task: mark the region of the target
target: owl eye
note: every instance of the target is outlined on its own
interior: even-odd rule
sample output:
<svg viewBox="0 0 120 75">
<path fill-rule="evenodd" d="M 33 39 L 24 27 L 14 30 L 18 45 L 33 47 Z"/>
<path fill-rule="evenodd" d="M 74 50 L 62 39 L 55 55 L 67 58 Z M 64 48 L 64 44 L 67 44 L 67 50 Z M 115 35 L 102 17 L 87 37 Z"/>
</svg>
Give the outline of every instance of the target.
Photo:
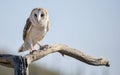
<svg viewBox="0 0 120 75">
<path fill-rule="evenodd" d="M 43 15 L 45 14 L 41 14 L 41 17 L 45 16 Z"/>
<path fill-rule="evenodd" d="M 37 14 L 34 14 L 35 17 L 37 17 Z"/>
</svg>

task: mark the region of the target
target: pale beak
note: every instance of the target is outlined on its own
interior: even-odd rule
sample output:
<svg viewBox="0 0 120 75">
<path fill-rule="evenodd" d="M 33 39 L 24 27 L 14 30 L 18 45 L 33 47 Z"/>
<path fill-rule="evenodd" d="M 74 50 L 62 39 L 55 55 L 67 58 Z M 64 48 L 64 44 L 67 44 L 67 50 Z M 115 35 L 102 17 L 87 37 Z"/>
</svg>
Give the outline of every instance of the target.
<svg viewBox="0 0 120 75">
<path fill-rule="evenodd" d="M 37 16 L 38 23 L 41 19 L 41 12 L 38 12 L 38 18 Z"/>
</svg>

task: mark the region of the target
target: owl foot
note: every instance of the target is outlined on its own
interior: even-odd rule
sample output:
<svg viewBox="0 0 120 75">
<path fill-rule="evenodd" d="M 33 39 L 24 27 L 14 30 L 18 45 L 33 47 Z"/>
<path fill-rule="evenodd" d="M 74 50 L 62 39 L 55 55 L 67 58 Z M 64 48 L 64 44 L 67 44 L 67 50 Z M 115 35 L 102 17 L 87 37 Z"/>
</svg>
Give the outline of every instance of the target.
<svg viewBox="0 0 120 75">
<path fill-rule="evenodd" d="M 36 51 L 38 50 L 31 50 L 29 54 L 32 54 Z"/>
<path fill-rule="evenodd" d="M 44 49 L 48 48 L 48 45 L 40 45 L 39 51 L 40 50 L 44 50 Z"/>
</svg>

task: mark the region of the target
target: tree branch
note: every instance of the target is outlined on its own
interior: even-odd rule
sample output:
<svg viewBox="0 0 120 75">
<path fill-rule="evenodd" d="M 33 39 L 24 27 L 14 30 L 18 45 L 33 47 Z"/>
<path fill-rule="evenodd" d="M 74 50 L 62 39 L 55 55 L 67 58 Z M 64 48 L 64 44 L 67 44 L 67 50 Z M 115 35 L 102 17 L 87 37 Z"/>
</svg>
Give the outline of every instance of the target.
<svg viewBox="0 0 120 75">
<path fill-rule="evenodd" d="M 81 61 L 90 65 L 99 66 L 110 66 L 109 63 L 110 62 L 102 58 L 98 58 L 92 57 L 86 54 L 85 54 L 79 50 L 72 48 L 68 47 L 67 45 L 59 44 L 53 44 L 55 45 L 50 45 L 43 49 L 44 50 L 39 50 L 35 51 L 31 54 L 27 54 L 25 57 L 27 60 L 28 64 L 32 63 L 32 62 L 37 60 L 51 53 L 58 52 L 62 54 L 63 55 L 67 55 Z"/>
<path fill-rule="evenodd" d="M 86 54 L 85 54 L 82 52 L 76 49 L 68 47 L 67 45 L 59 44 L 54 44 L 56 45 L 52 45 L 44 46 L 45 47 L 41 50 L 38 50 L 34 51 L 31 53 L 24 56 L 25 57 L 14 55 L 4 54 L 0 54 L 0 65 L 6 66 L 7 67 L 14 68 L 14 75 L 29 75 L 29 70 L 28 72 L 29 66 L 30 64 L 35 61 L 45 56 L 46 56 L 51 53 L 58 52 L 62 54 L 63 55 L 67 55 L 76 59 L 85 63 L 90 64 L 88 65 L 101 66 L 110 66 L 109 63 L 110 62 L 102 58 L 98 58 L 92 57 Z"/>
<path fill-rule="evenodd" d="M 24 62 L 26 62 L 25 65 L 27 64 L 28 65 L 37 60 L 44 57 L 45 56 L 46 56 L 51 53 L 58 52 L 62 54 L 62 55 L 66 55 L 74 58 L 85 63 L 90 64 L 88 65 L 101 66 L 110 66 L 109 61 L 105 60 L 104 58 L 100 58 L 92 57 L 84 53 L 79 50 L 66 46 L 68 45 L 58 44 L 53 44 L 55 45 L 50 45 L 46 46 L 43 50 L 37 50 L 32 53 L 33 54 L 28 54 L 23 57 L 23 59 L 27 60 Z M 12 67 L 10 68 L 14 67 L 13 61 L 15 57 L 20 57 L 21 59 L 21 56 L 12 55 L 6 54 L 7 55 L 3 54 L 4 55 L 0 54 L 0 65 L 2 65 L 8 67 Z"/>
</svg>

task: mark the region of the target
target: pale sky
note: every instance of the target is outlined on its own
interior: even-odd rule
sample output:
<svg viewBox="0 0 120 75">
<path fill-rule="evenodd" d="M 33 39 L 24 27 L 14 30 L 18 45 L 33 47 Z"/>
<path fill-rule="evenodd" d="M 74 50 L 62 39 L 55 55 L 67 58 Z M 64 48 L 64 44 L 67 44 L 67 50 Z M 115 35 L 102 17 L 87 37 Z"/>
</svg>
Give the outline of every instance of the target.
<svg viewBox="0 0 120 75">
<path fill-rule="evenodd" d="M 22 37 L 22 33 L 26 20 L 29 16 L 30 13 L 33 8 L 38 7 L 43 7 L 47 9 L 49 13 L 50 19 L 50 30 L 45 37 L 42 42 L 42 44 L 50 44 L 59 43 L 69 45 L 69 46 L 80 50 L 92 56 L 99 57 L 103 57 L 109 60 L 111 65 L 108 69 L 108 67 L 98 67 L 85 64 L 77 60 L 67 56 L 63 57 L 59 54 L 57 53 L 51 54 L 37 61 L 36 62 L 41 64 L 43 67 L 47 67 L 51 69 L 55 70 L 61 73 L 61 75 L 71 75 L 75 75 L 78 73 L 84 75 L 103 75 L 103 73 L 107 72 L 107 74 L 112 75 L 119 75 L 120 73 L 120 67 L 119 69 L 120 59 L 117 57 L 120 57 L 120 38 L 120 1 L 118 0 L 28 0 L 1 0 L 0 5 L 0 27 L 0 47 L 10 49 L 10 54 L 24 55 L 27 53 L 17 53 L 18 49 L 23 42 Z"/>
</svg>

